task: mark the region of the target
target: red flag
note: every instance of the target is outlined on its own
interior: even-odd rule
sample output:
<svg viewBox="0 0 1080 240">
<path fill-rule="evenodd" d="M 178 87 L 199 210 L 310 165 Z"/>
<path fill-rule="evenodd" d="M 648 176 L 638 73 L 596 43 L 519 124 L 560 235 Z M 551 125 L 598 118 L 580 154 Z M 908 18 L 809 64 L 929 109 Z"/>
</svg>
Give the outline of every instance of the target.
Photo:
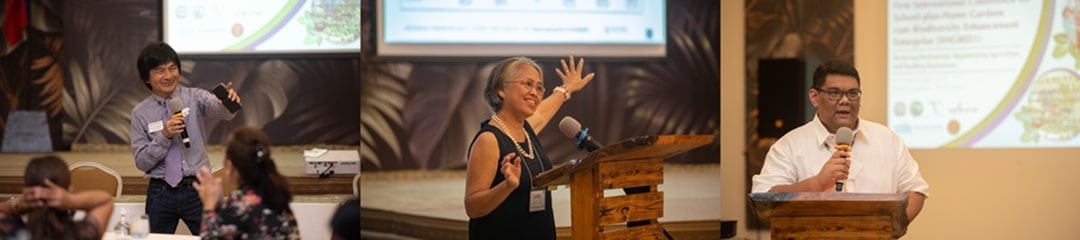
<svg viewBox="0 0 1080 240">
<path fill-rule="evenodd" d="M 7 40 L 7 45 L 12 46 L 23 40 L 23 32 L 28 24 L 27 12 L 25 0 L 6 0 L 5 5 L 6 17 L 4 20 L 3 29 L 4 35 Z"/>
</svg>

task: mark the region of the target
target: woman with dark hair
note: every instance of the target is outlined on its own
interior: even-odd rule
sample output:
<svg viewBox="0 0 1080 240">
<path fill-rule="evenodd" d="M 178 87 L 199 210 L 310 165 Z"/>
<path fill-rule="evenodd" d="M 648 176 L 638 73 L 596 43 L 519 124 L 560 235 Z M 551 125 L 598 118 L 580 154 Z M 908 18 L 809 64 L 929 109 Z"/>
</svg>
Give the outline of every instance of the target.
<svg viewBox="0 0 1080 240">
<path fill-rule="evenodd" d="M 100 190 L 88 190 L 77 193 L 73 193 L 68 190 L 71 181 L 69 171 L 65 162 L 56 156 L 45 156 L 32 159 L 26 167 L 24 175 L 24 189 L 21 199 L 12 198 L 8 204 L 0 204 L 0 215 L 15 217 L 12 221 L 4 221 L 5 224 L 23 225 L 22 229 L 6 227 L 0 227 L 6 231 L 4 236 L 18 236 L 18 231 L 24 231 L 30 239 L 101 239 L 113 210 L 113 199 L 110 193 Z M 86 210 L 86 217 L 80 220 L 72 219 L 72 210 Z M 21 224 L 20 216 L 27 220 L 25 224 Z"/>
<path fill-rule="evenodd" d="M 203 213 L 201 235 L 202 239 L 229 239 L 233 238 L 256 239 L 300 239 L 299 231 L 294 214 L 289 206 L 292 196 L 285 178 L 279 173 L 270 154 L 270 142 L 268 136 L 256 128 L 241 128 L 234 131 L 227 140 L 225 160 L 223 161 L 225 174 L 224 179 L 214 177 L 208 168 L 203 167 L 197 175 L 199 182 L 193 184 L 203 203 Z M 239 189 L 227 194 L 222 200 L 222 181 L 235 182 Z"/>
</svg>

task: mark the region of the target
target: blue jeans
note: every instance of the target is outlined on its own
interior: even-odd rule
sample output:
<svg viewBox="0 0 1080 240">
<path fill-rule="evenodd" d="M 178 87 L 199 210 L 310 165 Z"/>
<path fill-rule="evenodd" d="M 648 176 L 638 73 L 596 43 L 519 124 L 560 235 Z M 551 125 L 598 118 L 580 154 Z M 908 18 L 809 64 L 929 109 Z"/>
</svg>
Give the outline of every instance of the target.
<svg viewBox="0 0 1080 240">
<path fill-rule="evenodd" d="M 192 234 L 199 235 L 202 217 L 202 209 L 203 205 L 197 191 L 190 185 L 195 181 L 195 177 L 186 177 L 175 188 L 171 187 L 164 180 L 156 179 L 151 179 L 148 184 L 146 204 L 146 214 L 148 215 L 151 233 L 158 233 L 171 234 L 175 233 L 179 220 L 182 219 L 189 229 Z"/>
</svg>

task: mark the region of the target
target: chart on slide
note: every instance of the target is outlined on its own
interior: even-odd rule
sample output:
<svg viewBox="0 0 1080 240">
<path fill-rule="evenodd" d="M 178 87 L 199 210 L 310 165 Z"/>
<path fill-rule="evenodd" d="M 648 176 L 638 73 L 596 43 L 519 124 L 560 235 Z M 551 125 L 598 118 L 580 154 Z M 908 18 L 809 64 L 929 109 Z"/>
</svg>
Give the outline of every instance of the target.
<svg viewBox="0 0 1080 240">
<path fill-rule="evenodd" d="M 212 0 L 168 0 L 163 4 L 164 28 L 164 40 L 182 54 L 188 53 L 222 54 L 235 53 L 259 53 L 360 52 L 360 0 L 232 0 L 228 1 Z"/>
<path fill-rule="evenodd" d="M 1075 1 L 995 0 L 894 0 L 889 2 L 888 47 L 888 124 L 913 148 L 989 148 L 1068 147 L 1080 146 L 1080 36 L 1080 6 Z"/>
</svg>

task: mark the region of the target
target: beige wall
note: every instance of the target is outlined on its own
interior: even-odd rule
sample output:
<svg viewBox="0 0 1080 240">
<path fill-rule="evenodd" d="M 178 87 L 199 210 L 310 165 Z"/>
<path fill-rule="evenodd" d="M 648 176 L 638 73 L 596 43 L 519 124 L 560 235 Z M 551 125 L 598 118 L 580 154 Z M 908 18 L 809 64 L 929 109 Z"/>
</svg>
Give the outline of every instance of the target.
<svg viewBox="0 0 1080 240">
<path fill-rule="evenodd" d="M 1058 149 L 981 149 L 913 150 L 912 153 L 920 165 L 922 173 L 931 186 L 931 194 L 922 213 L 910 227 L 906 239 L 1080 239 L 1080 148 Z M 745 147 L 745 127 L 744 0 L 721 1 L 721 155 L 723 167 L 722 200 L 722 218 L 739 220 L 740 229 L 737 238 L 767 238 L 767 232 L 748 232 L 745 227 L 745 161 L 743 154 Z M 886 33 L 887 18 L 886 1 L 855 1 L 855 64 L 863 78 L 862 87 L 865 93 L 860 117 L 885 124 L 886 112 Z"/>
</svg>

